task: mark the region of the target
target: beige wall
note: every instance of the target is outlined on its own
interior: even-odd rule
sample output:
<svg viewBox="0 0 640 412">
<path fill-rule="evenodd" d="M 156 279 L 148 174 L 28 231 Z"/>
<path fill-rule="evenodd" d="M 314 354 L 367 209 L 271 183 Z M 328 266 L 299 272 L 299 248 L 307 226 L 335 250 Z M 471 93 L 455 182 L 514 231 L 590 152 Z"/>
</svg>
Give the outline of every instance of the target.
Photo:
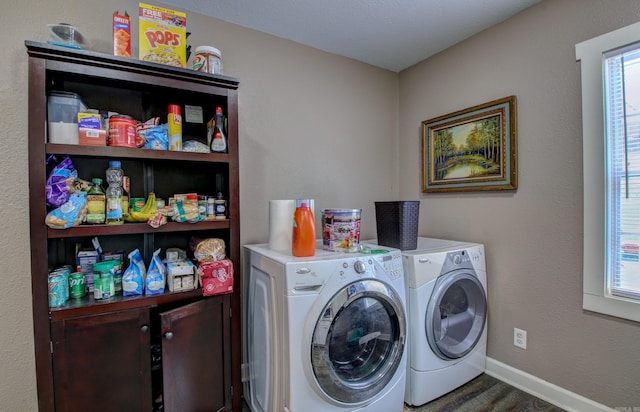
<svg viewBox="0 0 640 412">
<path fill-rule="evenodd" d="M 189 12 L 190 45 L 211 44 L 221 49 L 226 73 L 239 79 L 242 243 L 265 242 L 268 237 L 268 200 L 306 196 L 316 198 L 316 210 L 325 207 L 363 207 L 363 237 L 375 236 L 374 200 L 421 199 L 421 234 L 484 242 L 487 246 L 490 308 L 489 356 L 609 406 L 640 405 L 637 390 L 639 325 L 583 313 L 581 309 L 581 153 L 579 67 L 574 58 L 574 43 L 638 20 L 640 5 L 635 1 L 549 0 L 399 75 Z M 0 240 L 0 265 L 6 268 L 0 293 L 0 410 L 23 411 L 36 409 L 29 270 L 27 128 L 27 58 L 24 40 L 47 41 L 46 23 L 67 22 L 77 25 L 93 42 L 96 51 L 110 52 L 110 14 L 117 9 L 136 13 L 138 1 L 125 0 L 109 2 L 67 0 L 55 2 L 24 0 L 3 11 L 0 21 L 5 32 L 0 101 L 0 220 L 6 226 Z M 426 195 L 420 194 L 420 121 L 510 94 L 518 95 L 520 189 L 514 193 Z M 513 326 L 529 331 L 529 347 L 525 352 L 510 345 Z"/>
<path fill-rule="evenodd" d="M 582 155 L 580 65 L 575 60 L 574 44 L 640 20 L 640 2 L 633 0 L 554 0 L 544 2 L 401 73 L 400 78 L 400 197 L 422 199 L 420 235 L 484 242 L 487 254 L 489 309 L 488 356 L 608 406 L 640 406 L 638 387 L 640 325 L 582 312 Z M 444 194 L 420 194 L 420 126 L 422 121 L 513 94 L 517 96 L 518 113 L 519 189 L 515 192 Z M 512 346 L 514 326 L 528 331 L 528 348 L 524 350 Z"/>
<path fill-rule="evenodd" d="M 220 21 L 188 12 L 189 43 L 194 46 L 208 44 L 221 48 L 226 74 L 240 79 L 239 97 L 241 229 L 242 243 L 266 242 L 268 238 L 268 199 L 314 198 L 316 210 L 327 207 L 363 208 L 363 236 L 375 237 L 374 201 L 395 199 L 398 192 L 398 74 L 390 72 Z M 68 22 L 75 25 L 92 40 L 95 50 L 111 53 L 111 15 L 116 9 L 136 15 L 138 1 L 122 0 L 111 2 L 66 0 L 54 2 L 24 0 L 14 4 L 11 10 L 3 10 L 0 21 L 5 33 L 3 58 L 0 62 L 1 81 L 0 106 L 3 114 L 0 118 L 0 215 L 4 224 L 4 235 L 0 237 L 0 266 L 5 268 L 0 298 L 0 411 L 30 411 L 36 409 L 35 370 L 33 352 L 29 263 L 27 132 L 27 56 L 24 40 L 47 41 L 46 23 Z M 134 40 L 137 45 L 137 23 L 134 23 Z M 99 372 L 100 366 L 94 365 L 93 372 Z"/>
</svg>

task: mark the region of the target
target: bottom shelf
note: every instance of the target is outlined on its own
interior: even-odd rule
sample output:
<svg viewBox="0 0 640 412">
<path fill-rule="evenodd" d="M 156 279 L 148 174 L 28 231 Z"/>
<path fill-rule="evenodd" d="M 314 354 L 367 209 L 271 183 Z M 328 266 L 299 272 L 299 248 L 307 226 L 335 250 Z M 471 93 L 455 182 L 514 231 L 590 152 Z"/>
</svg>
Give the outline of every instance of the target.
<svg viewBox="0 0 640 412">
<path fill-rule="evenodd" d="M 167 303 L 188 301 L 203 297 L 203 292 L 201 288 L 179 292 L 172 292 L 166 291 L 162 294 L 149 296 L 145 295 L 133 296 L 127 296 L 117 295 L 111 299 L 97 300 L 88 295 L 82 298 L 72 298 L 63 306 L 50 308 L 50 316 L 51 320 L 60 320 L 82 316 L 88 316 L 108 312 L 144 307 L 154 306 Z"/>
</svg>

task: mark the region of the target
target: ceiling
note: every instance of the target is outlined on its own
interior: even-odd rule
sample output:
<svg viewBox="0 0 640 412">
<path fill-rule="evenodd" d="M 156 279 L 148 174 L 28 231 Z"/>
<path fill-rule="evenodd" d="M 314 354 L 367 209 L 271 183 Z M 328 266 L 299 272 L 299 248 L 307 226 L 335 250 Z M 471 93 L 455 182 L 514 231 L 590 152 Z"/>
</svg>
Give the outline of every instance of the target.
<svg viewBox="0 0 640 412">
<path fill-rule="evenodd" d="M 396 72 L 403 70 L 481 31 L 507 19 L 542 0 L 162 0 L 179 11 L 199 13 L 335 54 L 347 57 Z"/>
</svg>

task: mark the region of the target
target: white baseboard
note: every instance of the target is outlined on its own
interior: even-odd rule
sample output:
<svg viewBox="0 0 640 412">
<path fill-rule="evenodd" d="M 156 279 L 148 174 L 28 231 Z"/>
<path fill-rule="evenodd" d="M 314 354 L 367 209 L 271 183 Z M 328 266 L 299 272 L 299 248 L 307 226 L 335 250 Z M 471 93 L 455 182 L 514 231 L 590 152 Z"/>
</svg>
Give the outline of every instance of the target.
<svg viewBox="0 0 640 412">
<path fill-rule="evenodd" d="M 568 411 L 585 412 L 610 412 L 615 410 L 611 408 L 574 393 L 527 373 L 491 358 L 487 357 L 485 373 L 528 393 Z"/>
</svg>

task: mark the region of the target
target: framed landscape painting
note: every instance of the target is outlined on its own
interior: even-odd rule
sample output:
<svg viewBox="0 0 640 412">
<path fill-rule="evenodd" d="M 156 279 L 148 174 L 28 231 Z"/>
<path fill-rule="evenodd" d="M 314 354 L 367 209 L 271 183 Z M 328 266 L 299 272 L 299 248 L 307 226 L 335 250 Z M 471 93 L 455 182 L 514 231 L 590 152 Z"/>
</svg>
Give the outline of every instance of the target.
<svg viewBox="0 0 640 412">
<path fill-rule="evenodd" d="M 478 191 L 499 190 L 517 190 L 517 154 L 516 95 L 503 98 L 422 122 L 422 192 Z"/>
</svg>

